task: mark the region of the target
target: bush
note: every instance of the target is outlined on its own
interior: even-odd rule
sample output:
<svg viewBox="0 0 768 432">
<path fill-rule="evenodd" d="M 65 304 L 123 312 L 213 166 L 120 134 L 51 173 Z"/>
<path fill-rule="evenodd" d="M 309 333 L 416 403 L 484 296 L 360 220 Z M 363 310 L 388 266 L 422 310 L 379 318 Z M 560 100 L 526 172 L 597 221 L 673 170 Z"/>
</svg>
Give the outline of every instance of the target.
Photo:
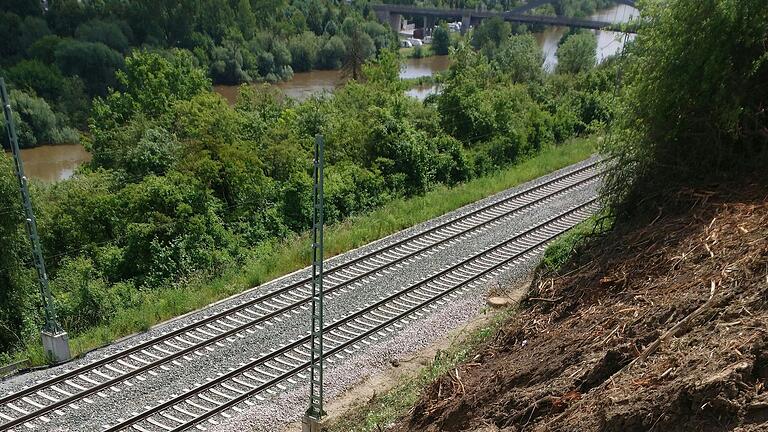
<svg viewBox="0 0 768 432">
<path fill-rule="evenodd" d="M 313 32 L 305 32 L 291 37 L 288 41 L 288 48 L 290 51 L 292 61 L 291 62 L 292 70 L 299 72 L 304 72 L 313 69 L 318 60 L 318 54 L 320 50 L 319 41 L 321 40 Z"/>
<path fill-rule="evenodd" d="M 65 40 L 58 45 L 55 52 L 56 63 L 63 73 L 72 76 L 78 76 L 83 80 L 90 95 L 106 95 L 108 89 L 117 85 L 115 73 L 123 68 L 124 62 L 122 55 L 102 43 L 86 42 L 71 40 Z"/>
<path fill-rule="evenodd" d="M 24 92 L 15 90 L 10 92 L 11 103 L 13 110 L 16 128 L 20 147 L 25 148 L 46 144 L 79 143 L 79 135 L 75 130 L 63 126 L 50 107 L 43 99 L 32 96 Z M 5 122 L 0 125 L 0 133 L 2 133 L 4 147 L 8 148 L 7 135 L 5 131 Z"/>
<path fill-rule="evenodd" d="M 434 52 L 438 55 L 447 55 L 449 52 L 451 44 L 451 40 L 450 33 L 446 24 L 442 23 L 434 29 L 433 34 L 432 48 Z"/>
<path fill-rule="evenodd" d="M 26 91 L 30 91 L 39 96 L 51 101 L 58 100 L 65 92 L 64 88 L 68 83 L 66 79 L 55 65 L 49 65 L 37 60 L 24 60 L 9 68 L 7 75 L 8 80 L 14 84 L 16 88 Z"/>
<path fill-rule="evenodd" d="M 627 88 L 621 97 L 618 121 L 608 151 L 619 158 L 609 188 L 616 202 L 623 202 L 628 210 L 637 209 L 637 203 L 671 190 L 670 184 L 693 184 L 720 178 L 741 177 L 746 172 L 764 173 L 768 150 L 768 137 L 765 132 L 768 116 L 764 108 L 768 105 L 768 59 L 765 54 L 765 42 L 768 38 L 768 4 L 761 0 L 677 0 L 660 5 L 650 4 L 643 16 L 649 22 L 639 30 L 637 40 L 630 48 L 626 73 Z"/>
<path fill-rule="evenodd" d="M 566 73 L 575 74 L 587 72 L 595 66 L 596 62 L 597 38 L 592 32 L 585 31 L 569 37 L 558 49 L 557 54 L 558 59 L 557 70 L 558 73 Z"/>
<path fill-rule="evenodd" d="M 542 67 L 544 59 L 541 49 L 533 35 L 529 34 L 515 35 L 502 42 L 494 57 L 494 62 L 500 73 L 507 75 L 513 82 L 528 83 L 540 81 L 543 75 Z"/>
<path fill-rule="evenodd" d="M 20 347 L 40 322 L 37 316 L 36 300 L 35 296 L 38 291 L 34 269 L 23 266 L 23 262 L 29 255 L 29 248 L 25 236 L 22 211 L 17 181 L 15 177 L 11 157 L 0 151 L 0 208 L 6 209 L 0 221 L 0 244 L 3 252 L 0 256 L 0 288 L 0 328 L 0 351 L 5 351 L 12 347 Z"/>
<path fill-rule="evenodd" d="M 343 63 L 344 58 L 346 54 L 346 47 L 342 38 L 338 36 L 331 36 L 324 44 L 318 56 L 319 66 L 326 69 L 340 69 Z"/>
<path fill-rule="evenodd" d="M 83 23 L 78 26 L 75 32 L 76 38 L 87 42 L 99 42 L 121 53 L 126 53 L 129 48 L 129 40 L 117 24 L 97 19 L 95 19 Z"/>
</svg>

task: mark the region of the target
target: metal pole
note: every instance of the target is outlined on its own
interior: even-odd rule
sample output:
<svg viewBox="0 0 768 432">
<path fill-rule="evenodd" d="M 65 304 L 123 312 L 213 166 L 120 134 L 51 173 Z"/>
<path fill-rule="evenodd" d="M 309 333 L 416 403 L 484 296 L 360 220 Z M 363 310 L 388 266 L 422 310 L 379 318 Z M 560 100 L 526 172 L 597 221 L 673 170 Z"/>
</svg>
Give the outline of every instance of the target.
<svg viewBox="0 0 768 432">
<path fill-rule="evenodd" d="M 306 412 L 304 424 L 304 431 L 313 432 L 320 430 L 320 420 L 325 414 L 323 407 L 323 280 L 323 189 L 324 142 L 322 135 L 317 135 L 315 139 L 314 164 L 313 211 L 312 246 L 312 300 L 310 341 L 311 349 L 309 406 Z"/>
<path fill-rule="evenodd" d="M 12 112 L 10 99 L 6 87 L 4 78 L 0 78 L 0 92 L 2 99 L 6 130 L 13 156 L 16 174 L 18 181 L 25 214 L 26 229 L 32 248 L 32 253 L 35 267 L 37 272 L 42 303 L 44 308 L 45 322 L 42 335 L 44 347 L 56 361 L 64 361 L 70 358 L 68 340 L 63 329 L 59 324 L 52 296 L 50 291 L 48 278 L 39 238 L 28 185 L 28 180 L 25 174 Z M 67 346 L 65 350 L 62 342 Z"/>
</svg>

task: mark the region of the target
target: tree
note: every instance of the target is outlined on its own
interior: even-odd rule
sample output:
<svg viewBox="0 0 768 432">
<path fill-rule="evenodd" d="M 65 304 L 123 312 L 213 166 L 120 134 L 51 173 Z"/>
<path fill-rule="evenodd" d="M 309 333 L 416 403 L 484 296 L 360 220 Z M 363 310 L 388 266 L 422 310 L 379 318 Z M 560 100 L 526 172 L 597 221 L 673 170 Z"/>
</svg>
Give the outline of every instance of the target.
<svg viewBox="0 0 768 432">
<path fill-rule="evenodd" d="M 21 24 L 19 39 L 20 49 L 21 52 L 26 52 L 34 42 L 43 37 L 50 35 L 50 31 L 45 20 L 39 17 L 26 16 Z"/>
<path fill-rule="evenodd" d="M 288 41 L 288 45 L 291 55 L 292 62 L 291 64 L 294 71 L 303 72 L 313 69 L 317 61 L 319 49 L 319 38 L 312 32 L 307 31 L 300 34 L 292 36 Z"/>
<path fill-rule="evenodd" d="M 77 143 L 79 139 L 77 132 L 63 126 L 50 107 L 44 100 L 16 90 L 12 90 L 10 95 L 20 147 L 32 147 L 43 144 Z M 0 127 L 3 138 L 4 145 L 7 140 L 4 121 Z"/>
<path fill-rule="evenodd" d="M 394 51 L 389 50 L 385 50 L 380 53 L 378 59 L 367 62 L 363 67 L 363 75 L 368 82 L 378 84 L 390 87 L 400 85 L 400 73 L 402 66 L 399 54 Z"/>
<path fill-rule="evenodd" d="M 37 40 L 28 48 L 27 52 L 29 57 L 40 61 L 47 64 L 53 64 L 55 61 L 55 52 L 58 46 L 62 41 L 62 39 L 55 35 L 48 35 Z"/>
<path fill-rule="evenodd" d="M 435 53 L 439 55 L 447 55 L 449 52 L 451 44 L 450 33 L 446 24 L 442 23 L 434 29 L 433 36 L 432 47 Z"/>
<path fill-rule="evenodd" d="M 502 43 L 494 58 L 495 63 L 500 72 L 507 75 L 515 82 L 527 82 L 539 80 L 543 75 L 542 67 L 544 60 L 541 50 L 535 38 L 530 34 L 525 34 L 521 35 L 514 35 Z"/>
<path fill-rule="evenodd" d="M 346 54 L 343 66 L 343 70 L 345 74 L 352 79 L 359 80 L 362 76 L 362 68 L 367 59 L 375 53 L 375 46 L 373 41 L 368 34 L 365 33 L 358 28 L 352 30 L 352 34 L 346 38 L 345 42 L 346 50 Z"/>
<path fill-rule="evenodd" d="M 0 284 L 3 288 L 0 292 L 0 326 L 3 330 L 0 334 L 0 351 L 4 352 L 20 346 L 25 340 L 31 330 L 37 327 L 36 311 L 34 299 L 35 285 L 34 272 L 22 265 L 23 261 L 29 258 L 29 250 L 24 237 L 23 214 L 17 181 L 14 175 L 14 169 L 10 157 L 4 152 L 0 152 L 0 207 L 6 209 L 0 221 L 0 243 L 4 252 L 0 255 Z"/>
<path fill-rule="evenodd" d="M 255 33 L 257 26 L 257 20 L 252 10 L 251 5 L 249 0 L 239 0 L 237 7 L 237 12 L 236 17 L 240 31 L 245 39 L 248 40 L 252 39 Z"/>
<path fill-rule="evenodd" d="M 91 42 L 100 42 L 109 47 L 119 52 L 124 53 L 128 51 L 130 42 L 118 25 L 113 22 L 107 22 L 102 20 L 94 19 L 86 22 L 78 26 L 75 32 L 75 36 L 82 41 Z"/>
<path fill-rule="evenodd" d="M 16 56 L 20 50 L 20 44 L 19 37 L 21 32 L 22 20 L 17 14 L 9 12 L 2 12 L 0 15 L 0 38 L 5 42 L 0 44 L 0 58 L 3 62 L 8 61 L 6 59 Z"/>
<path fill-rule="evenodd" d="M 66 79 L 55 65 L 48 65 L 36 60 L 24 60 L 11 67 L 8 71 L 7 78 L 18 88 L 27 91 L 31 91 L 49 101 L 57 101 L 64 93 L 64 88 L 68 83 Z"/>
<path fill-rule="evenodd" d="M 38 16 L 42 15 L 42 10 L 41 3 L 37 0 L 5 0 L 0 8 L 0 11 L 7 12 L 11 12 L 20 16 Z"/>
<path fill-rule="evenodd" d="M 72 76 L 79 76 L 83 81 L 89 94 L 94 95 L 106 95 L 107 89 L 116 85 L 115 72 L 123 68 L 124 60 L 122 55 L 102 43 L 86 42 L 71 40 L 65 40 L 58 45 L 55 53 L 56 63 L 64 74 Z"/>
<path fill-rule="evenodd" d="M 327 69 L 341 69 L 346 53 L 346 47 L 343 39 L 338 36 L 331 36 L 323 45 L 318 56 L 318 60 L 320 67 Z"/>
<path fill-rule="evenodd" d="M 169 59 L 157 53 L 146 51 L 136 51 L 127 58 L 125 70 L 118 73 L 116 77 L 124 91 L 112 91 L 106 99 L 97 98 L 94 102 L 93 116 L 89 124 L 96 143 L 101 134 L 129 121 L 135 116 L 142 115 L 148 118 L 156 118 L 169 114 L 174 103 L 179 100 L 188 100 L 210 89 L 210 82 L 203 71 L 195 66 L 193 58 L 187 51 L 173 50 Z"/>
<path fill-rule="evenodd" d="M 511 33 L 511 28 L 510 24 L 499 17 L 493 17 L 482 22 L 482 24 L 476 28 L 472 34 L 472 46 L 476 49 L 483 50 L 488 57 L 492 57 L 492 54 L 499 45 L 510 37 Z"/>
<path fill-rule="evenodd" d="M 557 53 L 558 60 L 557 69 L 557 73 L 566 73 L 575 74 L 587 72 L 595 66 L 597 59 L 596 60 L 597 41 L 596 37 L 592 32 L 587 31 L 571 36 L 558 48 Z"/>
</svg>

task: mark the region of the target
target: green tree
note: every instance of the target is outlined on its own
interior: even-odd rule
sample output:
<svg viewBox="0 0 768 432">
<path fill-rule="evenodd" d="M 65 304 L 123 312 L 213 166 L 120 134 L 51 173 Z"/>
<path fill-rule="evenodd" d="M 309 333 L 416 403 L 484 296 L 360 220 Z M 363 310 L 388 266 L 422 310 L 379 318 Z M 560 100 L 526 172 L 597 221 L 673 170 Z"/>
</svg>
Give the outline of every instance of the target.
<svg viewBox="0 0 768 432">
<path fill-rule="evenodd" d="M 25 52 L 32 46 L 34 42 L 43 37 L 50 35 L 51 33 L 45 20 L 39 17 L 31 16 L 26 16 L 21 24 L 20 33 L 18 40 L 20 52 Z"/>
<path fill-rule="evenodd" d="M 17 181 L 11 159 L 5 152 L 0 152 L 0 207 L 5 208 L 4 215 L 0 220 L 0 242 L 3 252 L 0 256 L 0 284 L 3 288 L 0 292 L 0 329 L 0 352 L 6 352 L 21 346 L 39 321 L 36 317 L 35 293 L 37 292 L 33 275 L 34 271 L 22 265 L 30 256 L 30 251 L 24 236 L 23 214 Z"/>
<path fill-rule="evenodd" d="M 541 50 L 534 36 L 530 34 L 512 36 L 502 43 L 494 59 L 494 61 L 500 72 L 507 75 L 515 82 L 526 82 L 537 81 L 541 79 L 543 74 L 542 67 L 544 60 Z"/>
<path fill-rule="evenodd" d="M 11 12 L 23 17 L 26 16 L 38 16 L 42 15 L 42 7 L 40 2 L 36 0 L 5 0 L 0 8 L 0 11 L 7 12 Z"/>
<path fill-rule="evenodd" d="M 338 36 L 332 36 L 326 41 L 320 51 L 318 60 L 320 67 L 327 69 L 341 69 L 346 53 L 346 47 L 343 39 Z"/>
<path fill-rule="evenodd" d="M 5 42 L 0 45 L 0 62 L 5 63 L 11 58 L 19 54 L 21 43 L 19 39 L 21 32 L 22 20 L 17 14 L 9 12 L 2 12 L 0 15 L 0 38 Z"/>
<path fill-rule="evenodd" d="M 292 36 L 288 42 L 288 49 L 290 50 L 292 62 L 291 65 L 294 71 L 301 72 L 312 70 L 317 62 L 319 50 L 319 38 L 312 32 L 307 31 L 300 34 Z"/>
<path fill-rule="evenodd" d="M 253 38 L 254 35 L 257 28 L 257 20 L 254 14 L 249 0 L 238 0 L 236 17 L 238 24 L 238 26 L 244 38 L 248 40 Z"/>
<path fill-rule="evenodd" d="M 75 36 L 82 41 L 91 42 L 99 42 L 119 52 L 124 53 L 128 51 L 130 42 L 118 25 L 113 22 L 108 22 L 96 19 L 91 20 L 79 25 L 75 32 Z"/>
<path fill-rule="evenodd" d="M 390 50 L 383 50 L 375 61 L 369 61 L 363 65 L 363 75 L 366 80 L 372 84 L 381 84 L 390 87 L 395 86 L 399 86 L 400 82 L 400 72 L 402 68 L 402 64 L 398 53 Z"/>
<path fill-rule="evenodd" d="M 510 24 L 499 17 L 493 17 L 482 22 L 472 33 L 472 45 L 475 49 L 482 50 L 486 56 L 491 57 L 496 48 L 509 38 L 511 34 L 511 28 Z"/>
<path fill-rule="evenodd" d="M 574 74 L 587 72 L 595 66 L 597 60 L 596 56 L 597 44 L 596 36 L 591 32 L 585 31 L 569 37 L 557 50 L 558 63 L 557 68 L 557 73 L 569 73 Z"/>
<path fill-rule="evenodd" d="M 134 51 L 126 60 L 125 70 L 122 70 L 116 75 L 123 91 L 114 91 L 105 99 L 97 99 L 94 104 L 94 114 L 91 124 L 92 131 L 100 131 L 124 124 L 137 115 L 143 115 L 149 118 L 156 118 L 169 113 L 176 100 L 187 100 L 210 89 L 210 82 L 203 71 L 195 66 L 195 62 L 188 52 L 181 50 L 173 50 L 168 58 L 157 53 L 148 51 Z"/>
<path fill-rule="evenodd" d="M 432 48 L 436 54 L 441 55 L 447 55 L 449 52 L 451 44 L 451 40 L 450 33 L 446 24 L 442 23 L 434 29 L 433 34 Z"/>
<path fill-rule="evenodd" d="M 106 95 L 108 88 L 115 88 L 116 82 L 115 73 L 123 67 L 124 60 L 122 55 L 102 43 L 85 42 L 72 40 L 65 40 L 58 45 L 55 53 L 56 63 L 63 73 L 72 76 L 79 76 L 83 81 L 89 94 L 94 95 Z"/>
<path fill-rule="evenodd" d="M 10 94 L 11 103 L 13 110 L 20 147 L 32 147 L 43 144 L 79 143 L 79 136 L 76 131 L 63 126 L 49 105 L 43 99 L 32 96 L 24 92 L 12 90 Z M 3 138 L 5 144 L 7 140 L 4 121 L 0 128 Z"/>
<path fill-rule="evenodd" d="M 362 69 L 367 59 L 375 53 L 375 46 L 373 41 L 368 34 L 365 33 L 358 28 L 352 30 L 352 34 L 345 39 L 346 53 L 343 65 L 343 70 L 345 74 L 352 79 L 359 80 L 362 76 Z"/>
<path fill-rule="evenodd" d="M 43 98 L 50 101 L 57 101 L 64 93 L 64 87 L 68 85 L 67 79 L 61 73 L 55 65 L 48 65 L 36 60 L 24 60 L 9 68 L 7 75 L 8 80 L 18 88 L 26 91 L 30 91 Z"/>
<path fill-rule="evenodd" d="M 55 35 L 49 35 L 41 38 L 34 42 L 27 51 L 30 58 L 34 59 L 47 64 L 51 64 L 55 63 L 55 52 L 62 40 L 61 38 Z"/>
</svg>

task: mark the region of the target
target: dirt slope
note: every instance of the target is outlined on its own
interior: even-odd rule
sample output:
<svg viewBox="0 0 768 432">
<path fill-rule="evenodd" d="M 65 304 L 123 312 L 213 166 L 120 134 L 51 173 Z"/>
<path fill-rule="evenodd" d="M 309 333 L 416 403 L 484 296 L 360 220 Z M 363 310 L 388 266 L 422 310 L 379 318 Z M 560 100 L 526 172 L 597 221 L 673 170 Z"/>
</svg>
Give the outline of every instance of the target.
<svg viewBox="0 0 768 432">
<path fill-rule="evenodd" d="M 562 276 L 542 280 L 528 307 L 519 314 L 472 360 L 429 387 L 407 419 L 402 419 L 393 429 L 419 431 L 768 431 L 768 214 L 767 189 L 754 186 L 737 197 L 723 187 L 713 192 L 684 192 L 679 197 L 691 210 L 668 216 L 664 210 L 652 222 L 630 232 L 615 233 L 581 252 L 581 259 L 564 270 Z"/>
</svg>

